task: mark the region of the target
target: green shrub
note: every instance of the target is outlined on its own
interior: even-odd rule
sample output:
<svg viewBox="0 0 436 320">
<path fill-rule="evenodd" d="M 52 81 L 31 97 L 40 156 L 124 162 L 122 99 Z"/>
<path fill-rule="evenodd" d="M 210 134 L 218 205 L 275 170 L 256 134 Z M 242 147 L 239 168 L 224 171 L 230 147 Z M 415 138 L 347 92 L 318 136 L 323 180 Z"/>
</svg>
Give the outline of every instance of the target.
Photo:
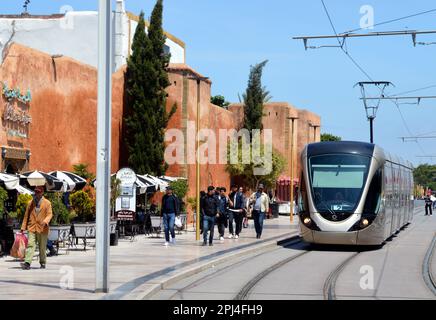
<svg viewBox="0 0 436 320">
<path fill-rule="evenodd" d="M 180 212 L 184 212 L 185 210 L 185 204 L 184 199 L 187 193 L 188 189 L 188 185 L 187 180 L 183 179 L 179 179 L 181 180 L 174 181 L 170 183 L 170 185 L 173 189 L 174 194 L 179 198 L 180 204 Z"/>
<path fill-rule="evenodd" d="M 18 221 L 22 221 L 23 220 L 26 209 L 29 202 L 33 200 L 33 198 L 31 195 L 27 194 L 20 194 L 17 199 L 16 206 L 16 210 L 15 214 L 9 216 L 11 216 L 11 217 L 15 216 L 15 217 Z"/>
<path fill-rule="evenodd" d="M 53 225 L 65 225 L 70 224 L 70 218 L 71 215 L 69 211 L 63 202 L 62 195 L 61 193 L 48 193 L 44 196 L 51 202 L 52 206 L 53 217 L 50 224 Z"/>
<path fill-rule="evenodd" d="M 95 220 L 95 208 L 94 204 L 92 200 L 86 192 L 82 191 L 78 191 L 70 195 L 70 201 L 76 215 L 81 222 L 87 222 Z"/>
<path fill-rule="evenodd" d="M 6 190 L 4 188 L 0 187 L 0 215 L 2 216 L 4 212 L 4 203 L 8 198 L 8 194 Z"/>
</svg>

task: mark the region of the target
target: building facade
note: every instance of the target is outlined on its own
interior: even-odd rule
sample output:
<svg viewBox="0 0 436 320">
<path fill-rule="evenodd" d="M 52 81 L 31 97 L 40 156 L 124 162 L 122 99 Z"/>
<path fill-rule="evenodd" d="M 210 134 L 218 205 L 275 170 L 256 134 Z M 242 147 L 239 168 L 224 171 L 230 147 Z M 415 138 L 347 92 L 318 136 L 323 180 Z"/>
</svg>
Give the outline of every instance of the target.
<svg viewBox="0 0 436 320">
<path fill-rule="evenodd" d="M 0 68 L 0 79 L 2 90 L 0 100 L 0 111 L 2 115 L 2 125 L 0 131 L 0 145 L 2 152 L 1 170 L 13 173 L 36 169 L 44 171 L 61 170 L 72 170 L 73 164 L 88 163 L 90 170 L 95 172 L 96 158 L 96 128 L 97 96 L 96 43 L 97 17 L 95 12 L 72 12 L 64 15 L 43 17 L 0 17 L 0 37 L 2 57 Z M 183 140 L 169 139 L 168 144 L 185 150 L 184 161 L 170 165 L 166 175 L 187 177 L 189 185 L 188 196 L 195 196 L 195 156 L 192 160 L 192 153 L 195 149 L 195 121 L 199 116 L 201 129 L 208 129 L 218 138 L 222 129 L 240 129 L 243 122 L 243 105 L 234 103 L 227 109 L 211 104 L 211 80 L 202 80 L 198 86 L 195 78 L 203 76 L 184 63 L 184 43 L 176 38 L 167 34 L 167 44 L 172 56 L 172 62 L 168 69 L 171 86 L 167 89 L 168 95 L 167 110 L 176 104 L 177 110 L 169 122 L 167 133 L 174 129 L 181 133 Z M 117 9 L 114 13 L 115 34 L 114 43 L 114 72 L 112 78 L 112 136 L 111 167 L 113 172 L 126 165 L 127 156 L 124 149 L 123 118 L 125 111 L 125 94 L 124 89 L 126 61 L 138 18 L 124 11 L 123 1 L 117 1 Z M 289 160 L 291 139 L 294 139 L 294 169 L 293 176 L 297 178 L 300 168 L 299 153 L 307 143 L 320 140 L 320 117 L 306 110 L 301 110 L 286 102 L 265 104 L 264 129 L 271 129 L 273 134 L 273 147 Z M 216 156 L 216 161 L 207 161 L 201 165 L 201 188 L 206 189 L 208 185 L 229 186 L 230 177 L 226 170 L 226 164 L 219 162 L 219 145 L 210 146 L 205 152 L 206 157 Z M 75 16 L 75 28 L 66 36 L 66 31 L 58 26 L 62 19 L 67 19 L 70 14 Z M 84 33 L 88 34 L 79 48 L 73 45 Z M 290 117 L 297 117 L 292 138 Z M 66 37 L 71 43 L 55 43 L 55 39 Z M 290 177 L 290 160 L 282 175 Z M 200 114 L 197 115 L 197 99 L 200 95 Z M 203 137 L 202 143 L 210 138 Z M 14 30 L 6 32 L 13 25 Z"/>
<path fill-rule="evenodd" d="M 71 8 L 64 13 L 43 16 L 27 15 L 0 15 L 0 63 L 5 57 L 5 51 L 11 43 L 17 43 L 57 57 L 65 56 L 96 68 L 98 56 L 97 46 L 98 42 L 98 11 L 75 11 Z M 131 46 L 138 21 L 138 16 L 126 11 L 124 0 L 117 0 L 115 9 L 112 15 L 113 37 L 113 71 L 116 72 L 126 64 L 126 58 L 131 54 Z M 185 63 L 185 43 L 166 31 L 166 49 L 171 55 L 171 63 Z"/>
</svg>

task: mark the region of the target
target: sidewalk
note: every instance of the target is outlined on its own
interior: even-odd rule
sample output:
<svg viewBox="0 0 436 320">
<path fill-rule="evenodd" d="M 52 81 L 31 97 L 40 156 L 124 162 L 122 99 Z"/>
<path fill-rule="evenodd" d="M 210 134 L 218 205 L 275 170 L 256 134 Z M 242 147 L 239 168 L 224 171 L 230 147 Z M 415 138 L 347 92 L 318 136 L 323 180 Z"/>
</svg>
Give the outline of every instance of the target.
<svg viewBox="0 0 436 320">
<path fill-rule="evenodd" d="M 164 285 L 181 277 L 193 274 L 211 266 L 221 260 L 270 246 L 275 246 L 276 242 L 298 234 L 297 223 L 297 216 L 291 226 L 288 216 L 281 216 L 277 219 L 265 220 L 263 236 L 261 240 L 256 239 L 252 219 L 248 229 L 243 229 L 239 239 L 226 239 L 222 242 L 217 239 L 218 233 L 215 229 L 214 247 L 202 247 L 200 242 L 195 242 L 195 232 L 189 231 L 176 236 L 177 242 L 175 246 L 164 247 L 164 238 L 152 238 L 142 235 L 138 235 L 133 242 L 126 240 L 120 240 L 118 246 L 110 247 L 110 294 L 94 294 L 95 278 L 95 250 L 84 251 L 71 251 L 67 254 L 62 249 L 59 256 L 48 258 L 47 269 L 41 270 L 35 257 L 31 270 L 25 271 L 21 270 L 17 261 L 10 257 L 0 258 L 0 299 L 66 299 L 70 300 L 79 299 L 145 299 Z M 69 283 L 73 285 L 73 289 L 62 289 Z"/>
</svg>

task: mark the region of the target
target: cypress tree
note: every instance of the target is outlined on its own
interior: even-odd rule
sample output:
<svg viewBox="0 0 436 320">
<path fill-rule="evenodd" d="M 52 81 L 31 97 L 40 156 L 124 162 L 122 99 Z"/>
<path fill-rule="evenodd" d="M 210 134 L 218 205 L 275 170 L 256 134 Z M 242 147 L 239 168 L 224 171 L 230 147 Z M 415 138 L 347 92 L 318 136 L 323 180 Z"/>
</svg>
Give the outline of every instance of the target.
<svg viewBox="0 0 436 320">
<path fill-rule="evenodd" d="M 127 104 L 125 121 L 126 129 L 125 141 L 128 153 L 128 164 L 136 173 L 143 174 L 164 175 L 167 166 L 164 160 L 165 143 L 164 138 L 164 132 L 170 118 L 176 109 L 174 105 L 170 113 L 166 113 L 166 102 L 167 94 L 165 90 L 170 84 L 166 70 L 170 57 L 164 53 L 165 37 L 162 28 L 162 0 L 158 0 L 153 12 L 149 28 L 148 35 L 145 31 L 144 13 L 141 12 L 132 45 L 132 53 L 127 62 L 126 82 Z"/>
<path fill-rule="evenodd" d="M 166 88 L 170 86 L 167 70 L 170 60 L 170 54 L 166 54 L 164 49 L 166 40 L 162 25 L 163 23 L 163 0 L 158 0 L 152 12 L 148 34 L 150 40 L 154 58 L 152 61 L 155 74 L 155 80 L 153 83 L 155 84 L 153 101 L 155 101 L 154 113 L 156 124 L 155 130 L 153 131 L 154 137 L 153 167 L 156 175 L 164 175 L 167 168 L 167 165 L 164 160 L 165 145 L 164 138 L 164 134 L 169 120 L 176 110 L 176 106 L 174 104 L 169 114 L 166 110 L 167 93 Z"/>
<path fill-rule="evenodd" d="M 248 84 L 246 91 L 243 95 L 244 113 L 244 128 L 249 130 L 251 135 L 251 131 L 255 129 L 263 129 L 262 121 L 263 113 L 263 105 L 270 99 L 269 94 L 265 87 L 262 86 L 262 72 L 264 68 L 268 61 L 267 60 L 253 66 L 251 66 Z"/>
<path fill-rule="evenodd" d="M 149 98 L 152 92 L 150 87 L 151 77 L 153 73 L 153 66 L 151 62 L 152 45 L 145 31 L 144 13 L 141 12 L 138 24 L 135 33 L 132 45 L 132 53 L 127 62 L 126 83 L 127 102 L 125 122 L 126 128 L 126 142 L 128 154 L 128 164 L 134 171 L 140 174 L 151 173 L 151 149 L 153 145 L 153 137 L 152 133 L 153 123 L 152 105 Z"/>
</svg>

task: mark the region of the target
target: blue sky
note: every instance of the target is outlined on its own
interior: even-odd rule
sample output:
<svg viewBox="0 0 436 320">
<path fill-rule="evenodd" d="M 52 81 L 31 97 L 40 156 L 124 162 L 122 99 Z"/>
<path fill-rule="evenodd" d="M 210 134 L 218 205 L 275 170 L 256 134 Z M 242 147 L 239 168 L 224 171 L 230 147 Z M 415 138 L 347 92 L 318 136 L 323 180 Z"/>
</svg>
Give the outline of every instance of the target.
<svg viewBox="0 0 436 320">
<path fill-rule="evenodd" d="M 185 41 L 187 45 L 187 63 L 213 81 L 212 94 L 223 94 L 229 101 L 238 102 L 238 94 L 245 90 L 250 65 L 268 59 L 269 63 L 264 70 L 264 83 L 270 91 L 274 101 L 287 101 L 302 109 L 308 109 L 322 116 L 322 131 L 342 136 L 346 140 L 368 141 L 369 130 L 359 90 L 352 86 L 359 81 L 367 81 L 366 77 L 356 68 L 338 48 L 330 48 L 305 51 L 302 42 L 290 39 L 297 35 L 333 34 L 320 0 L 297 1 L 283 0 L 165 0 L 164 25 L 166 30 Z M 434 60 L 436 45 L 413 47 L 411 37 L 355 38 L 348 41 L 348 49 L 353 58 L 366 70 L 373 79 L 392 81 L 396 86 L 389 93 L 403 92 L 436 84 L 436 67 Z M 382 102 L 375 124 L 375 142 L 389 151 L 417 164 L 427 162 L 435 163 L 436 159 L 418 158 L 423 155 L 436 155 L 436 140 L 420 139 L 421 150 L 417 143 L 403 143 L 398 137 L 413 135 L 436 134 L 436 100 L 422 101 L 421 106 L 401 105 L 400 109 L 405 119 L 404 123 L 397 108 L 390 102 Z M 436 8 L 434 1 L 426 0 L 407 1 L 387 0 L 325 0 L 335 26 L 338 32 L 359 28 L 361 5 L 371 5 L 374 9 L 376 23 Z M 32 0 L 29 11 L 34 14 L 58 12 L 63 5 L 70 5 L 76 10 L 96 10 L 98 1 L 68 0 Z M 377 27 L 373 31 L 436 29 L 436 12 Z M 138 14 L 142 8 L 149 17 L 155 0 L 126 0 L 127 10 Z M 23 1 L 11 0 L 0 4 L 1 13 L 21 13 Z M 436 95 L 436 87 L 413 94 Z M 436 34 L 418 38 L 422 41 L 436 41 Z M 313 44 L 325 44 L 319 41 Z"/>
</svg>

